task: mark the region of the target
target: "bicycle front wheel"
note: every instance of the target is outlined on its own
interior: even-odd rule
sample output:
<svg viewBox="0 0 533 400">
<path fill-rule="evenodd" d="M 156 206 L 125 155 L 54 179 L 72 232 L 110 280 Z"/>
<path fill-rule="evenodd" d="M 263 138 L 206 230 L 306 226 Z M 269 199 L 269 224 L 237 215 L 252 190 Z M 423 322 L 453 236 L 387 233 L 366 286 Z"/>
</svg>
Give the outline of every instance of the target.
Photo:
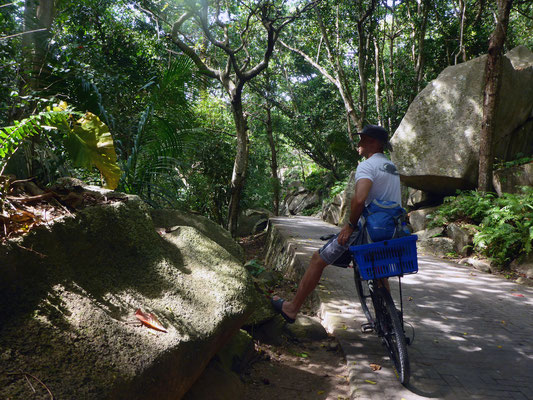
<svg viewBox="0 0 533 400">
<path fill-rule="evenodd" d="M 356 289 L 362 309 L 370 325 L 373 327 L 375 323 L 375 319 L 373 315 L 369 306 L 371 302 L 371 296 L 368 281 L 362 280 L 362 279 L 356 265 L 354 265 L 354 278 Z"/>
<path fill-rule="evenodd" d="M 396 308 L 393 300 L 388 290 L 383 287 L 374 289 L 374 297 L 377 323 L 379 327 L 378 333 L 382 338 L 386 347 L 393 365 L 394 370 L 398 378 L 403 385 L 407 385 L 410 378 L 410 367 L 407 350 L 405 336 L 398 312 Z"/>
</svg>

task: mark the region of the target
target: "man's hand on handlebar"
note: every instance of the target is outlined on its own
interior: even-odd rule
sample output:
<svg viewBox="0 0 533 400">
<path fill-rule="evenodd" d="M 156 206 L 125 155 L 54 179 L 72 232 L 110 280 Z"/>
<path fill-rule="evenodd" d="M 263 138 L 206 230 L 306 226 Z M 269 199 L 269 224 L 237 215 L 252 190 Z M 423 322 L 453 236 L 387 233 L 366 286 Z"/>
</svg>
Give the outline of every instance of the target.
<svg viewBox="0 0 533 400">
<path fill-rule="evenodd" d="M 349 224 L 346 224 L 342 229 L 339 234 L 337 238 L 338 243 L 343 246 L 347 243 L 350 237 L 354 230 Z"/>
</svg>

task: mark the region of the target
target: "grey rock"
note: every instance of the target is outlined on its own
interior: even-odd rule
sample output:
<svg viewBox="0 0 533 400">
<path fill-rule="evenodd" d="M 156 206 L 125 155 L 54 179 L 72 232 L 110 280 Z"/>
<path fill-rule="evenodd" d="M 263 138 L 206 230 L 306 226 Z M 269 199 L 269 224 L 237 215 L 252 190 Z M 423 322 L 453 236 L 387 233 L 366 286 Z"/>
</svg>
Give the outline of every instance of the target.
<svg viewBox="0 0 533 400">
<path fill-rule="evenodd" d="M 454 194 L 457 189 L 468 189 L 476 187 L 477 183 L 479 155 L 479 142 L 481 127 L 485 64 L 487 56 L 482 56 L 464 63 L 448 67 L 422 90 L 412 103 L 391 140 L 394 149 L 392 159 L 400 170 L 402 182 L 411 187 L 434 193 L 445 194 Z M 513 159 L 519 151 L 529 154 L 533 153 L 533 124 L 529 120 L 533 110 L 533 67 L 531 51 L 520 45 L 505 55 L 502 60 L 502 80 L 499 105 L 495 119 L 494 156 L 503 160 Z"/>
<path fill-rule="evenodd" d="M 510 268 L 514 271 L 519 272 L 517 273 L 523 274 L 529 279 L 533 279 L 533 254 L 532 252 L 529 256 L 524 259 L 519 260 L 519 259 L 515 260 L 510 264 Z"/>
<path fill-rule="evenodd" d="M 429 216 L 435 212 L 439 207 L 430 207 L 428 208 L 424 208 L 412 211 L 409 214 L 409 222 L 415 232 L 425 230 L 427 226 L 430 221 Z"/>
<path fill-rule="evenodd" d="M 468 258 L 466 263 L 472 266 L 476 269 L 487 273 L 492 273 L 494 268 L 490 262 L 489 260 L 480 259 L 472 258 Z"/>
<path fill-rule="evenodd" d="M 451 238 L 454 242 L 454 247 L 457 253 L 463 256 L 470 254 L 472 250 L 473 238 L 473 234 L 466 229 L 462 227 L 456 223 L 451 223 L 446 227 L 446 232 L 447 236 Z"/>
<path fill-rule="evenodd" d="M 270 319 L 266 322 L 260 325 L 254 325 L 253 329 L 249 329 L 249 331 L 253 337 L 261 342 L 268 344 L 277 345 L 283 344 L 284 336 L 284 328 L 286 324 L 285 320 L 278 314 L 276 314 L 275 318 Z"/>
<path fill-rule="evenodd" d="M 299 316 L 294 324 L 290 324 L 286 325 L 286 329 L 290 336 L 302 341 L 309 340 L 311 341 L 324 339 L 328 337 L 328 335 L 325 329 L 317 319 L 307 316 Z"/>
<path fill-rule="evenodd" d="M 440 236 L 444 233 L 444 227 L 436 227 L 429 229 L 415 232 L 415 233 L 418 237 L 419 240 L 424 240 Z"/>
<path fill-rule="evenodd" d="M 493 186 L 500 197 L 504 193 L 521 193 L 520 186 L 533 186 L 533 162 L 530 163 L 509 168 L 501 169 L 494 171 L 493 176 Z"/>
<path fill-rule="evenodd" d="M 239 215 L 238 221 L 237 234 L 240 237 L 247 236 L 258 233 L 266 228 L 268 222 L 268 218 L 273 214 L 267 210 L 263 209 L 247 209 Z"/>
<path fill-rule="evenodd" d="M 56 398 L 159 399 L 180 398 L 200 375 L 209 361 L 251 313 L 251 300 L 255 291 L 249 275 L 240 262 L 222 247 L 195 228 L 183 226 L 161 236 L 156 231 L 147 209 L 142 202 L 129 202 L 90 207 L 49 227 L 42 227 L 31 232 L 27 236 L 0 244 L 0 264 L 3 268 L 0 283 L 0 349 L 3 370 L 29 370 L 52 388 Z M 2 398 L 30 398 L 25 380 L 0 374 Z M 155 314 L 168 332 L 160 332 L 140 325 L 134 316 L 137 309 Z"/>
<path fill-rule="evenodd" d="M 182 398 L 184 400 L 233 400 L 243 398 L 245 388 L 243 383 L 238 375 L 230 370 L 226 369 L 216 357 L 208 365 L 204 372 L 191 388 Z"/>
<path fill-rule="evenodd" d="M 346 225 L 349 221 L 350 217 L 351 205 L 351 200 L 355 192 L 355 171 L 351 172 L 347 185 L 342 195 L 342 200 L 338 225 L 342 226 Z"/>
<path fill-rule="evenodd" d="M 290 192 L 285 198 L 281 208 L 281 215 L 299 215 L 304 210 L 315 207 L 319 206 L 321 202 L 320 196 L 316 193 L 312 193 L 304 189 L 303 191 L 294 192 Z"/>
<path fill-rule="evenodd" d="M 437 256 L 443 256 L 450 253 L 454 252 L 454 244 L 452 239 L 445 237 L 434 237 L 421 240 L 417 241 L 417 246 L 423 251 L 428 252 Z"/>
<path fill-rule="evenodd" d="M 235 257 L 244 262 L 244 252 L 242 248 L 231 236 L 229 232 L 214 222 L 203 216 L 184 212 L 183 211 L 167 209 L 156 209 L 150 211 L 153 223 L 156 228 L 163 228 L 170 231 L 177 226 L 189 226 L 193 227 L 231 253 Z"/>
</svg>

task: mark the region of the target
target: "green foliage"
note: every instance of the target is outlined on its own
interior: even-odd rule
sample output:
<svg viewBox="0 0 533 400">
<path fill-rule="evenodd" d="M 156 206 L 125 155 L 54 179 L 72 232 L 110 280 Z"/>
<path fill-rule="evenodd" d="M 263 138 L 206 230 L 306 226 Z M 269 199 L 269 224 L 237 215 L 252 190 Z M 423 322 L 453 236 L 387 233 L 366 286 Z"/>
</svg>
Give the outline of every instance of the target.
<svg viewBox="0 0 533 400">
<path fill-rule="evenodd" d="M 494 170 L 508 168 L 525 164 L 532 162 L 533 162 L 533 156 L 525 156 L 521 153 L 518 153 L 516 159 L 508 161 L 496 161 L 494 164 Z"/>
<path fill-rule="evenodd" d="M 252 259 L 245 264 L 246 269 L 255 277 L 256 277 L 266 270 L 260 261 L 256 259 Z"/>
<path fill-rule="evenodd" d="M 43 131 L 55 129 L 59 127 L 64 127 L 72 111 L 70 110 L 55 109 L 41 112 L 19 121 L 15 121 L 13 126 L 0 128 L 0 174 L 1 176 L 7 163 L 12 156 L 20 147 L 25 141 L 34 136 L 38 135 Z"/>
<path fill-rule="evenodd" d="M 113 139 L 106 125 L 101 122 L 98 117 L 91 113 L 82 114 L 68 107 L 66 103 L 62 102 L 58 105 L 51 107 L 44 111 L 19 121 L 15 121 L 14 126 L 0 128 L 0 174 L 1 176 L 9 160 L 18 149 L 33 136 L 53 135 L 55 131 L 59 132 L 64 146 L 69 154 L 74 166 L 89 168 L 95 165 L 106 178 L 106 187 L 113 189 L 117 187 L 118 181 L 122 173 L 116 162 Z M 74 116 L 82 116 L 75 122 Z"/>
<path fill-rule="evenodd" d="M 433 216 L 434 220 L 430 226 L 449 223 L 454 221 L 471 222 L 479 225 L 479 230 L 474 236 L 474 243 L 475 249 L 491 258 L 500 266 L 508 265 L 511 261 L 519 255 L 530 253 L 532 249 L 533 235 L 533 187 L 523 187 L 521 194 L 510 194 L 506 193 L 500 198 L 491 193 L 483 193 L 475 191 L 461 193 L 456 197 L 449 197 L 445 199 L 444 205 L 439 208 Z"/>
</svg>

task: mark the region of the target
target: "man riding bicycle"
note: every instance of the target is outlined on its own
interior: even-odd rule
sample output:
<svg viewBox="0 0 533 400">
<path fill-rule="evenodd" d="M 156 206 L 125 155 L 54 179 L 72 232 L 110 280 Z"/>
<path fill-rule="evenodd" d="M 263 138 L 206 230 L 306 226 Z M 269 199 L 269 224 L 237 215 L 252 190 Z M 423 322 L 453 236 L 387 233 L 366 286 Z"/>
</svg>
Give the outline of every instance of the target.
<svg viewBox="0 0 533 400">
<path fill-rule="evenodd" d="M 301 280 L 294 298 L 289 302 L 276 296 L 272 298 L 271 302 L 275 310 L 281 314 L 287 322 L 293 323 L 304 301 L 317 285 L 326 266 L 337 262 L 348 254 L 348 259 L 352 259 L 349 253 L 349 246 L 357 241 L 359 235 L 358 222 L 366 206 L 375 200 L 393 202 L 401 205 L 401 195 L 399 174 L 396 167 L 383 153 L 385 149 L 390 149 L 387 132 L 384 128 L 374 125 L 368 125 L 359 133 L 360 139 L 358 145 L 358 153 L 366 159 L 357 166 L 355 178 L 356 183 L 355 192 L 351 201 L 351 209 L 349 223 L 343 227 L 337 237 L 330 241 L 312 256 L 309 266 Z"/>
</svg>

